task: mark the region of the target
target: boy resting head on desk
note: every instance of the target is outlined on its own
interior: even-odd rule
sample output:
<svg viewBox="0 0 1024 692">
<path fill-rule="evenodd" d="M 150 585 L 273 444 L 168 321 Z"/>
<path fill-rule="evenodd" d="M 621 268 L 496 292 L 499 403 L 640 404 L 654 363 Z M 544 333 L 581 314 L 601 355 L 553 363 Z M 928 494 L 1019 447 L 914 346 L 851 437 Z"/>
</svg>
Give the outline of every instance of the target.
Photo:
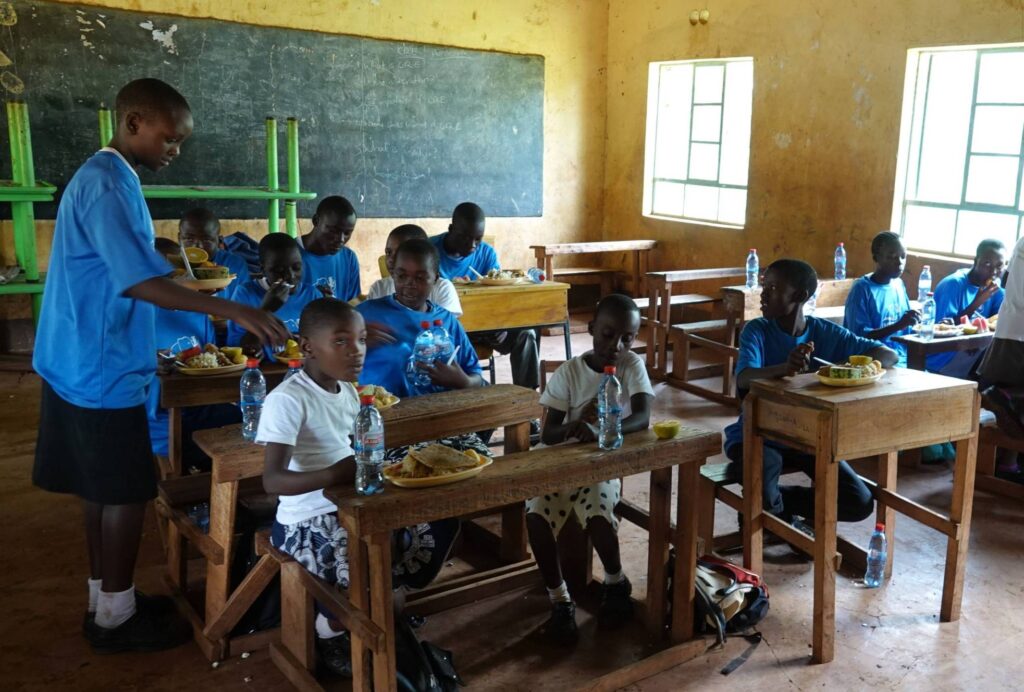
<svg viewBox="0 0 1024 692">
<path fill-rule="evenodd" d="M 304 269 L 299 247 L 295 240 L 284 233 L 270 233 L 259 242 L 259 255 L 263 276 L 238 286 L 233 295 L 235 302 L 250 305 L 277 316 L 295 334 L 299 328 L 299 318 L 305 306 L 321 295 L 316 289 L 302 281 Z M 261 352 L 261 346 L 258 339 L 236 322 L 229 320 L 227 334 L 227 346 L 241 346 L 247 355 L 256 356 Z M 265 348 L 263 354 L 272 359 L 273 351 L 269 348 Z"/>
<path fill-rule="evenodd" d="M 320 202 L 312 219 L 313 228 L 308 234 L 301 236 L 298 240 L 301 249 L 304 268 L 304 282 L 319 289 L 322 295 L 338 298 L 347 301 L 357 298 L 361 293 L 359 262 L 357 256 L 347 245 L 354 231 L 357 219 L 353 205 L 346 198 L 339 196 L 328 196 Z"/>
<path fill-rule="evenodd" d="M 588 329 L 593 338 L 591 350 L 566 362 L 556 370 L 540 398 L 545 414 L 541 436 L 545 446 L 571 441 L 594 443 L 597 420 L 596 396 L 606 367 L 614 366 L 623 388 L 623 410 L 622 432 L 626 434 L 647 429 L 654 395 L 643 360 L 631 348 L 640 326 L 640 311 L 631 298 L 613 293 L 600 301 Z M 557 644 L 572 644 L 578 636 L 574 605 L 561 573 L 556 536 L 572 515 L 589 534 L 604 566 L 605 574 L 599 617 L 601 625 L 611 627 L 620 625 L 632 616 L 631 584 L 622 571 L 617 534 L 618 521 L 613 511 L 621 496 L 621 480 L 612 479 L 584 488 L 569 489 L 530 499 L 527 503 L 527 524 L 531 547 L 545 583 L 552 605 L 551 617 L 542 628 L 542 633 Z"/>
<path fill-rule="evenodd" d="M 803 315 L 804 305 L 817 288 L 817 276 L 810 264 L 794 259 L 781 259 L 772 263 L 765 272 L 761 296 L 762 317 L 747 322 L 741 334 L 736 370 L 737 388 L 743 396 L 753 380 L 785 377 L 816 370 L 812 355 L 835 364 L 845 363 L 851 355 L 867 355 L 881 362 L 884 368 L 894 367 L 898 359 L 897 353 L 877 341 L 860 337 L 850 331 L 827 320 Z M 765 510 L 799 526 L 798 517 L 812 523 L 814 507 L 814 489 L 800 486 L 779 486 L 779 479 L 784 465 L 795 466 L 813 478 L 815 460 L 813 456 L 796 451 L 775 442 L 765 442 L 763 454 L 763 505 Z M 845 461 L 838 461 L 838 521 L 858 522 L 869 516 L 873 509 L 873 499 L 870 491 Z M 724 452 L 733 463 L 742 466 L 744 445 L 742 413 L 738 420 L 724 429 Z"/>
<path fill-rule="evenodd" d="M 368 300 L 389 296 L 395 294 L 395 284 L 393 276 L 398 247 L 407 240 L 416 239 L 425 240 L 429 239 L 426 233 L 420 226 L 412 224 L 404 224 L 393 229 L 387 238 L 384 257 L 388 275 L 374 282 L 367 297 Z M 429 299 L 434 305 L 444 308 L 456 316 L 462 315 L 462 308 L 458 295 L 452 282 L 439 276 L 430 293 Z"/>
<path fill-rule="evenodd" d="M 352 383 L 359 378 L 366 354 L 367 333 L 362 316 L 344 301 L 322 297 L 308 304 L 301 313 L 301 349 L 305 357 L 302 371 L 279 385 L 268 395 L 259 422 L 257 442 L 266 445 L 263 481 L 266 493 L 279 495 L 278 509 L 270 537 L 273 545 L 302 563 L 305 568 L 325 582 L 343 589 L 348 588 L 347 536 L 336 516 L 337 507 L 322 494 L 325 487 L 355 482 L 355 459 L 351 441 L 360 404 L 358 392 Z M 422 524 L 394 534 L 395 572 L 415 576 L 404 579 L 396 577 L 396 586 L 424 587 L 440 571 L 457 534 L 458 520 L 445 520 L 431 525 Z M 332 673 L 351 676 L 350 640 L 340 624 L 319 608 L 316 620 L 316 645 L 322 661 Z"/>
</svg>

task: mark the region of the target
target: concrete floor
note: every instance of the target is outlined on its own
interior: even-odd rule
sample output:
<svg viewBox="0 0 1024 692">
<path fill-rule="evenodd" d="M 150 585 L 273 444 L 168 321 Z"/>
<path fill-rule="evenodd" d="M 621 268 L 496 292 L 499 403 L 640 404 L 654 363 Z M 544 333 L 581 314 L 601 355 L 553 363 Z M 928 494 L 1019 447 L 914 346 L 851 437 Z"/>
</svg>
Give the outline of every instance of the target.
<svg viewBox="0 0 1024 692">
<path fill-rule="evenodd" d="M 961 621 L 939 625 L 938 616 L 945 544 L 940 535 L 904 518 L 898 522 L 894 578 L 879 590 L 866 590 L 857 584 L 860 575 L 842 573 L 837 583 L 836 660 L 828 665 L 809 666 L 812 567 L 782 545 L 767 548 L 765 576 L 771 591 L 771 611 L 759 628 L 766 639 L 745 664 L 727 678 L 717 672 L 747 648 L 743 639 L 731 639 L 724 648 L 637 684 L 630 690 L 731 689 L 747 690 L 862 689 L 995 690 L 1024 688 L 1021 647 L 1024 637 L 1023 508 L 1011 500 L 979 493 L 975 507 Z M 170 652 L 100 657 L 92 655 L 79 631 L 86 596 L 86 567 L 78 506 L 71 498 L 36 491 L 30 482 L 40 383 L 35 376 L 0 373 L 0 525 L 6 528 L 0 540 L 6 560 L 0 594 L 0 686 L 4 689 L 284 690 L 289 688 L 264 651 L 226 661 L 214 670 L 191 643 Z M 581 643 L 574 652 L 548 650 L 532 634 L 547 616 L 546 597 L 539 586 L 431 617 L 420 634 L 455 652 L 456 665 L 471 688 L 482 690 L 559 690 L 571 688 L 644 654 L 646 641 L 639 627 L 612 634 L 597 631 L 589 614 L 580 609 Z M 717 430 L 732 419 L 729 410 L 658 384 L 654 418 L 676 417 Z M 901 469 L 901 488 L 924 505 L 940 508 L 948 501 L 952 478 L 948 467 Z M 137 585 L 148 592 L 163 592 L 160 542 L 150 515 L 140 557 Z M 624 522 L 621 534 L 624 562 L 640 599 L 644 595 L 645 534 Z M 872 522 L 841 526 L 841 534 L 866 546 Z M 646 477 L 627 478 L 626 495 L 643 504 L 646 500 Z M 719 504 L 718 533 L 734 530 L 735 514 Z M 563 358 L 560 338 L 545 338 L 542 351 L 547 358 Z M 579 333 L 572 337 L 577 354 L 588 346 L 589 336 Z M 507 359 L 499 359 L 499 380 L 508 381 Z"/>
</svg>

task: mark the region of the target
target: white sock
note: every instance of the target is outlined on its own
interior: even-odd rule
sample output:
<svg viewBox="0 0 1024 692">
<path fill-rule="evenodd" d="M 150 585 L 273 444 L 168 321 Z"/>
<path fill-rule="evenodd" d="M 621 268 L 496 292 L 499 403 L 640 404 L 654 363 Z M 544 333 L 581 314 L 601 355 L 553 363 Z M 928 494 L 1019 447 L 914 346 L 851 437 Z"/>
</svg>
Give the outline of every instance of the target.
<svg viewBox="0 0 1024 692">
<path fill-rule="evenodd" d="M 93 579 L 89 578 L 87 581 L 89 594 L 88 607 L 88 613 L 95 613 L 97 609 L 97 604 L 102 583 L 102 579 Z"/>
<path fill-rule="evenodd" d="M 603 584 L 607 585 L 611 585 L 616 584 L 621 582 L 626 578 L 623 571 L 620 567 L 620 570 L 616 573 L 610 573 L 606 572 L 603 580 Z"/>
<path fill-rule="evenodd" d="M 563 602 L 568 603 L 572 602 L 567 586 L 566 582 L 563 580 L 559 586 L 553 589 L 547 589 L 550 600 L 552 604 Z"/>
<path fill-rule="evenodd" d="M 315 629 L 318 637 L 322 639 L 329 639 L 337 637 L 345 633 L 344 631 L 334 631 L 332 627 L 330 626 L 329 621 L 323 614 L 317 613 L 315 620 Z"/>
<path fill-rule="evenodd" d="M 109 593 L 101 590 L 98 595 L 96 615 L 96 624 L 101 627 L 110 629 L 121 625 L 136 613 L 135 589 L 134 585 L 124 591 Z"/>
</svg>

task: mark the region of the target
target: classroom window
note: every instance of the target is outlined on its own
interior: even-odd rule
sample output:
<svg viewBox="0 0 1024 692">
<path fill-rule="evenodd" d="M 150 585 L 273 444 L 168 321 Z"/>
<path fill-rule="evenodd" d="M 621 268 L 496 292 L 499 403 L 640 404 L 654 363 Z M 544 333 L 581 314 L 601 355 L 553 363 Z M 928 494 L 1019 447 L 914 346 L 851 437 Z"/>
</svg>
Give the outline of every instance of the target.
<svg viewBox="0 0 1024 692">
<path fill-rule="evenodd" d="M 909 50 L 891 228 L 900 232 L 908 248 L 971 257 L 979 241 L 995 237 L 1011 247 L 1024 230 L 1024 70 L 1024 44 Z"/>
<path fill-rule="evenodd" d="M 753 58 L 734 59 L 658 62 L 650 64 L 647 117 L 643 214 L 740 228 L 744 225 L 746 212 L 752 100 Z"/>
</svg>

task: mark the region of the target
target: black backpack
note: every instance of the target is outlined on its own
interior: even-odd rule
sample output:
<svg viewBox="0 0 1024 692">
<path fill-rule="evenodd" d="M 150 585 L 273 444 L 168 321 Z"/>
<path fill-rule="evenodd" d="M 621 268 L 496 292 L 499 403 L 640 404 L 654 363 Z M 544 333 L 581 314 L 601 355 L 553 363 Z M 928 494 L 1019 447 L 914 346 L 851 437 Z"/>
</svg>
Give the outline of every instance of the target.
<svg viewBox="0 0 1024 692">
<path fill-rule="evenodd" d="M 404 692 L 454 692 L 465 684 L 454 668 L 451 653 L 429 642 L 420 640 L 407 617 L 400 617 L 395 620 L 396 652 L 396 673 L 398 689 Z"/>
</svg>

